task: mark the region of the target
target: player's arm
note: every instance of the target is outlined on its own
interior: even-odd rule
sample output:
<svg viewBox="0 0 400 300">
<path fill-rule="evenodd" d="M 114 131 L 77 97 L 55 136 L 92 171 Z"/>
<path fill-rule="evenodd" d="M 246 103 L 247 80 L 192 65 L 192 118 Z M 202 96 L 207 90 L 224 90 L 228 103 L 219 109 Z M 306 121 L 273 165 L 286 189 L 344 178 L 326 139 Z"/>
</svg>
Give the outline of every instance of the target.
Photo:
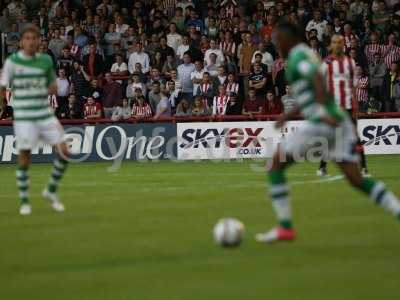
<svg viewBox="0 0 400 300">
<path fill-rule="evenodd" d="M 10 60 L 7 59 L 4 64 L 1 74 L 0 79 L 0 107 L 5 107 L 6 99 L 6 89 L 10 84 L 12 76 L 12 66 Z"/>
<path fill-rule="evenodd" d="M 314 87 L 315 95 L 315 99 L 321 106 L 320 112 L 315 116 L 323 122 L 336 127 L 343 117 L 340 111 L 337 107 L 333 101 L 328 100 L 327 93 L 326 95 L 324 84 L 321 84 L 324 82 L 323 76 L 319 72 L 315 72 L 313 76 L 312 81 Z"/>
<path fill-rule="evenodd" d="M 296 108 L 287 113 L 284 113 L 280 115 L 275 124 L 275 127 L 279 129 L 280 128 L 288 121 L 293 119 L 298 116 L 299 116 L 300 112 L 300 110 L 298 106 L 296 106 Z"/>
</svg>

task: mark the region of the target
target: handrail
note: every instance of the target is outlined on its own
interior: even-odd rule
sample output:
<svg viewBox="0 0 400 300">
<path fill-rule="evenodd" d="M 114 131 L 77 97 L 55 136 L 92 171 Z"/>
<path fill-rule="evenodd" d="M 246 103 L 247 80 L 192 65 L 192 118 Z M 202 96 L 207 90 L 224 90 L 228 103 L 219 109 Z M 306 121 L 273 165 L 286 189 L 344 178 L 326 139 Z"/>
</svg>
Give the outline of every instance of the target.
<svg viewBox="0 0 400 300">
<path fill-rule="evenodd" d="M 168 123 L 191 122 L 220 122 L 229 121 L 227 122 L 236 121 L 273 121 L 280 117 L 277 115 L 255 115 L 251 116 L 243 115 L 235 115 L 233 116 L 199 116 L 181 117 L 177 116 L 171 117 L 149 118 L 131 118 L 126 120 L 114 121 L 110 119 L 61 119 L 60 122 L 65 125 L 84 124 L 99 124 L 122 123 L 129 123 L 133 124 L 144 123 Z M 400 112 L 392 112 L 390 113 L 359 113 L 359 119 L 382 118 L 400 118 Z M 12 120 L 0 120 L 0 126 L 5 125 L 12 125 Z M 296 119 L 301 120 L 301 117 Z"/>
</svg>

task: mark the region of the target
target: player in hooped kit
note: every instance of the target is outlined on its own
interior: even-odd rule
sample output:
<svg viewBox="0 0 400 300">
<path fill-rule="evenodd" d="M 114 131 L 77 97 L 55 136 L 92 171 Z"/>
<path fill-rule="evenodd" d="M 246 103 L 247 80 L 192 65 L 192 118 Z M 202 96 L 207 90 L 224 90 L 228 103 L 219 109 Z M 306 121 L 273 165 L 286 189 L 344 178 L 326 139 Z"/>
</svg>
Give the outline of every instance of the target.
<svg viewBox="0 0 400 300">
<path fill-rule="evenodd" d="M 296 157 L 304 159 L 310 150 L 320 148 L 322 140 L 328 142 L 328 149 L 330 158 L 334 159 L 339 168 L 352 186 L 370 197 L 377 204 L 396 216 L 400 221 L 400 203 L 396 196 L 386 188 L 384 183 L 373 179 L 363 177 L 359 167 L 359 154 L 353 150 L 357 140 L 356 131 L 350 117 L 347 112 L 337 105 L 325 85 L 319 57 L 303 41 L 302 29 L 291 23 L 282 23 L 277 28 L 277 41 L 282 57 L 287 58 L 287 66 L 285 71 L 292 93 L 297 105 L 296 109 L 281 116 L 276 123 L 277 128 L 282 127 L 286 121 L 291 119 L 300 113 L 306 120 L 306 124 L 293 134 L 293 136 L 280 146 L 274 155 L 271 167 L 268 171 L 269 183 L 269 190 L 273 208 L 276 214 L 279 225 L 267 232 L 258 234 L 255 237 L 257 241 L 266 243 L 278 241 L 289 241 L 294 239 L 296 234 L 293 227 L 291 209 L 289 198 L 289 188 L 284 173 L 286 167 L 294 163 Z M 283 153 L 286 160 L 281 160 Z"/>
<path fill-rule="evenodd" d="M 31 150 L 37 145 L 40 140 L 54 146 L 57 152 L 52 171 L 48 184 L 42 192 L 43 197 L 48 200 L 55 211 L 62 213 L 65 209 L 56 192 L 61 178 L 66 170 L 67 165 L 68 149 L 63 140 L 63 129 L 50 107 L 48 101 L 48 95 L 57 93 L 56 79 L 51 58 L 46 54 L 41 54 L 37 52 L 39 44 L 40 32 L 36 26 L 28 25 L 21 31 L 20 50 L 9 57 L 5 62 L 0 82 L 0 102 L 4 101 L 6 87 L 11 86 L 13 98 L 14 120 L 14 131 L 16 138 L 16 145 L 19 152 L 18 163 L 18 168 L 16 172 L 17 184 L 21 205 L 19 211 L 21 215 L 28 215 L 32 212 L 28 194 L 29 186 L 29 176 L 28 172 Z"/>
<path fill-rule="evenodd" d="M 350 57 L 344 54 L 345 41 L 343 36 L 338 34 L 332 35 L 330 46 L 332 54 L 326 57 L 322 65 L 323 71 L 326 78 L 328 91 L 332 94 L 336 103 L 349 112 L 352 118 L 353 123 L 357 128 L 357 120 L 358 104 L 355 100 L 354 75 L 356 66 L 354 60 Z M 358 139 L 357 142 L 357 151 L 359 152 L 361 159 L 362 175 L 366 177 L 369 176 L 367 168 L 365 155 L 363 146 L 360 139 L 357 134 Z M 318 170 L 317 171 L 317 175 L 322 176 L 327 176 L 327 163 L 325 159 L 322 159 Z"/>
</svg>

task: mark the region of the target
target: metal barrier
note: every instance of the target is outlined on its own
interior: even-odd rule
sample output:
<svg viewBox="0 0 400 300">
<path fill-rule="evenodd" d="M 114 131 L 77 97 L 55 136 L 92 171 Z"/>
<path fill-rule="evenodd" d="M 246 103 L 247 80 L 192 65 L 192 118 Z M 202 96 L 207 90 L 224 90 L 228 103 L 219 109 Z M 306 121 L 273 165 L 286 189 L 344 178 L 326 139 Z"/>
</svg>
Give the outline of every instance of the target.
<svg viewBox="0 0 400 300">
<path fill-rule="evenodd" d="M 85 119 L 61 119 L 60 122 L 65 125 L 80 124 L 100 124 L 123 123 L 130 123 L 134 124 L 143 123 L 176 123 L 199 122 L 223 122 L 246 121 L 273 121 L 280 117 L 277 115 L 255 115 L 251 116 L 243 115 L 236 115 L 234 116 L 214 116 L 182 117 L 174 116 L 176 117 L 144 118 L 132 118 L 125 120 L 117 121 L 113 121 L 110 119 L 97 119 L 93 120 Z M 400 112 L 395 112 L 391 113 L 370 113 L 372 114 L 361 113 L 358 115 L 360 119 L 375 119 L 396 118 L 400 118 Z M 13 121 L 9 120 L 0 120 L 0 125 L 11 125 Z M 303 119 L 299 117 L 294 120 L 300 120 Z"/>
</svg>

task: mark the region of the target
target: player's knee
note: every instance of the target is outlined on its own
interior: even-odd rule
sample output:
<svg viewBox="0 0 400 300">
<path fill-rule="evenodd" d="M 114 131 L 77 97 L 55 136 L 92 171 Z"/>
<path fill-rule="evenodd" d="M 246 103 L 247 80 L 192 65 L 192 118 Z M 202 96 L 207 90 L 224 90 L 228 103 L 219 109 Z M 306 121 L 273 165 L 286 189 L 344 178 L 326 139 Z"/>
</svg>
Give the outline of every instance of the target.
<svg viewBox="0 0 400 300">
<path fill-rule="evenodd" d="M 349 182 L 353 187 L 358 188 L 360 187 L 362 182 L 360 181 L 362 181 L 361 178 L 351 177 L 347 177 L 347 178 Z"/>
<path fill-rule="evenodd" d="M 67 146 L 65 146 L 67 145 L 63 143 L 58 145 L 57 144 L 56 150 L 59 155 L 63 158 L 65 159 L 69 157 L 70 155 L 70 153 Z"/>
<path fill-rule="evenodd" d="M 29 153 L 23 152 L 22 151 L 19 155 L 18 160 L 20 166 L 24 167 L 28 167 L 30 164 L 30 157 Z"/>
</svg>

